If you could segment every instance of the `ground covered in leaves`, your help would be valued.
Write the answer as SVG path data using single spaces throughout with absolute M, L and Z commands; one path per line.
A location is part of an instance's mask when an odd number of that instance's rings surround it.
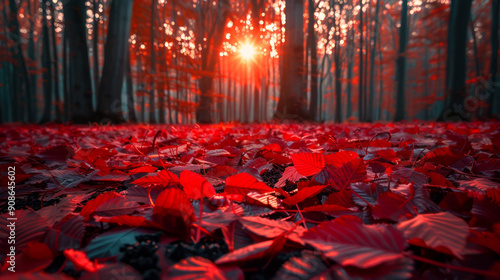
M 500 123 L 412 123 L 390 124 L 320 125 L 295 124 L 235 126 L 229 125 L 197 126 L 70 126 L 64 125 L 32 126 L 4 126 L 0 128 L 0 254 L 2 279 L 216 279 L 494 279 L 500 277 Z M 9 238 L 12 234 L 11 220 L 17 217 L 15 229 L 15 274 L 9 272 Z M 15 202 L 15 210 L 9 207 L 9 201 Z

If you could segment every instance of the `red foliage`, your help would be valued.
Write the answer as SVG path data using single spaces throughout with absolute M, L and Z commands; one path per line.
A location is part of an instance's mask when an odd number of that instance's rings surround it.
M 183 279 L 197 276 L 221 279 L 251 277 L 256 270 L 271 278 L 278 269 L 278 275 L 301 279 L 337 275 L 347 278 L 472 278 L 471 274 L 499 277 L 496 261 L 500 252 L 500 178 L 499 171 L 500 123 L 442 124 L 409 124 L 308 125 L 198 126 L 157 127 L 153 126 L 82 127 L 61 125 L 0 128 L 0 164 L 1 172 L 0 259 L 7 260 L 10 217 L 16 218 L 16 251 L 20 278 L 29 275 L 36 279 L 61 279 L 70 269 L 57 262 L 62 254 L 79 271 L 82 279 L 105 276 L 118 269 L 135 276 L 145 273 L 135 266 L 124 265 L 124 253 L 118 250 L 127 244 L 135 247 L 135 236 L 147 238 L 158 232 L 159 239 L 154 243 L 158 272 L 162 278 Z M 16 209 L 11 216 L 8 209 L 9 181 L 15 182 Z M 211 259 L 209 253 L 216 241 L 226 244 L 229 249 Z M 9 179 L 8 167 L 16 169 L 15 178 Z M 182 259 L 172 259 L 180 253 Z M 278 262 L 283 257 L 289 261 Z

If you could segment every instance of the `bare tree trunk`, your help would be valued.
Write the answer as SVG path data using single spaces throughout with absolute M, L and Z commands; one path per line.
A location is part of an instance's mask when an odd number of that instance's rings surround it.
M 94 85 L 94 92 L 98 92 L 99 86 L 99 51 L 99 26 L 100 16 L 96 18 L 96 14 L 99 14 L 99 9 L 100 0 L 93 0 L 93 55 L 93 63 Z
M 33 71 L 30 75 L 30 85 L 32 86 L 32 90 L 27 97 L 28 121 L 31 123 L 36 123 L 38 113 L 38 109 L 36 105 L 36 99 L 37 89 L 36 85 L 37 75 Z M 32 9 L 32 1 L 27 1 L 28 7 L 27 5 L 29 16 L 29 20 L 30 24 L 28 46 L 28 57 L 33 64 L 36 60 L 35 51 L 34 33 L 35 27 L 35 17 L 34 17 L 36 9 Z
M 156 6 L 157 0 L 152 0 L 151 11 L 151 28 L 150 33 L 151 31 L 150 52 L 150 109 L 150 113 L 149 122 L 155 125 L 156 121 L 156 105 L 155 100 L 156 86 L 155 82 L 156 78 L 156 71 L 155 38 L 155 32 L 156 34 L 155 26 L 155 22 Z
M 283 54 L 279 56 L 282 58 L 280 77 L 280 96 L 275 114 L 275 118 L 284 119 L 289 119 L 306 120 L 310 119 L 306 106 L 307 100 L 307 96 L 305 90 L 303 76 L 304 55 L 303 36 L 303 14 L 304 6 L 302 0 L 286 0 L 285 14 L 287 19 L 285 25 L 285 36 L 286 40 L 283 47 Z
M 53 2 L 49 1 L 50 5 L 51 15 L 51 33 L 52 55 L 52 59 L 54 75 L 54 85 L 55 107 L 55 114 L 56 120 L 60 122 L 62 119 L 62 106 L 60 93 L 59 72 L 59 59 L 57 51 L 56 37 L 55 26 L 55 18 L 56 16 Z
M 463 0 L 459 1 L 452 1 L 452 5 L 450 13 L 450 23 L 448 35 L 449 47 L 447 62 L 447 68 L 446 97 L 442 113 L 438 119 L 440 121 L 465 121 L 470 120 L 471 114 L 466 109 L 464 105 L 465 99 L 467 95 L 466 88 L 466 54 L 467 32 L 467 27 L 469 20 L 472 0 Z
M 377 0 L 376 5 L 376 9 L 374 19 L 374 23 L 371 42 L 372 46 L 370 54 L 370 67 L 369 74 L 370 72 L 369 89 L 369 106 L 367 106 L 367 117 L 366 121 L 371 122 L 373 121 L 373 107 L 375 96 L 375 89 L 374 78 L 375 74 L 374 72 L 375 64 L 376 42 L 379 31 L 378 17 L 380 8 L 380 4 L 381 0 Z
M 71 120 L 77 123 L 87 123 L 91 117 L 93 108 L 91 75 L 87 42 L 86 17 L 86 11 L 85 0 L 69 0 L 64 2 L 65 28 L 67 31 L 69 47 L 69 64 L 70 72 L 69 93 L 71 96 L 71 103 L 69 109 Z
M 132 10 L 132 6 L 133 0 L 113 0 L 111 4 L 108 32 L 105 48 L 105 60 L 103 68 L 98 98 L 97 117 L 103 117 L 108 119 L 113 122 L 124 122 L 121 106 L 121 95 L 123 86 L 124 76 L 126 68 L 125 63 L 128 45 L 128 40 L 130 32 L 130 25 Z
M 43 123 L 51 121 L 52 115 L 52 96 L 53 92 L 52 77 L 52 65 L 50 47 L 50 41 L 48 25 L 47 16 L 47 11 L 46 2 L 42 0 L 41 4 L 42 14 L 42 66 L 45 70 L 43 74 L 43 87 L 44 105 L 44 109 L 41 121 Z
M 126 59 L 126 77 L 125 75 L 126 83 L 127 100 L 128 114 L 128 121 L 133 123 L 137 123 L 137 117 L 135 109 L 135 102 L 133 85 L 132 76 L 131 64 L 130 55 L 130 48 L 128 48 Z
M 398 57 L 396 62 L 397 66 L 396 73 L 397 88 L 396 105 L 396 112 L 394 117 L 394 121 L 400 121 L 405 119 L 405 111 L 406 107 L 405 102 L 405 89 L 406 67 L 406 49 L 408 38 L 407 18 L 408 10 L 408 0 L 403 0 L 402 3 L 401 18 L 400 31 L 399 46 Z
M 496 79 L 498 68 L 498 51 L 499 47 L 498 38 L 499 12 L 500 14 L 500 0 L 492 0 L 492 4 L 491 15 L 492 19 L 491 22 L 491 48 L 492 52 L 490 64 L 490 70 L 491 88 L 489 93 L 489 97 L 488 99 L 490 106 L 488 109 L 488 116 L 493 117 L 495 112 L 494 111 L 494 96 L 497 90 L 497 79 Z
M 359 55 L 359 72 L 358 81 L 359 85 L 358 90 L 358 121 L 363 122 L 361 121 L 364 121 L 363 94 L 363 7 L 362 0 L 360 0 L 359 22 L 359 33 L 360 38 Z
M 308 14 L 309 18 L 308 27 L 308 42 L 310 55 L 311 71 L 311 80 L 310 89 L 311 95 L 309 111 L 310 120 L 317 121 L 318 119 L 318 69 L 317 46 L 314 26 L 315 22 L 314 14 L 315 10 L 314 0 L 308 0 Z
M 24 113 L 25 109 L 23 105 L 23 99 L 27 96 L 34 96 L 32 93 L 32 84 L 31 86 L 27 67 L 22 50 L 20 38 L 21 39 L 19 23 L 17 18 L 18 14 L 17 4 L 16 4 L 15 0 L 9 0 L 9 9 L 10 11 L 8 21 L 10 37 L 13 41 L 14 45 L 10 50 L 17 61 L 17 65 L 13 65 L 14 74 L 13 75 L 15 81 L 12 88 L 14 94 L 13 99 L 17 105 L 14 108 L 15 116 L 14 121 L 24 121 Z M 22 76 L 23 83 L 19 83 L 18 77 Z M 24 91 L 23 87 L 24 84 Z
M 208 27 L 202 26 L 198 35 L 201 36 L 205 36 L 206 44 L 200 44 L 204 46 L 201 51 L 201 70 L 203 74 L 199 81 L 199 87 L 201 95 L 199 100 L 199 104 L 196 111 L 196 121 L 199 123 L 212 123 L 213 119 L 212 112 L 211 112 L 213 100 L 213 84 L 214 76 L 205 74 L 206 73 L 214 73 L 219 55 L 220 50 L 222 46 L 224 35 L 225 26 L 230 13 L 230 4 L 228 0 L 217 1 L 217 9 L 215 12 L 211 7 L 202 11 L 200 8 L 200 13 L 207 13 L 212 15 L 213 21 L 211 26 L 211 30 L 207 30 Z M 201 20 L 201 24 L 205 24 L 204 21 L 206 14 L 200 14 L 198 15 Z M 207 34 L 211 36 L 206 36 Z

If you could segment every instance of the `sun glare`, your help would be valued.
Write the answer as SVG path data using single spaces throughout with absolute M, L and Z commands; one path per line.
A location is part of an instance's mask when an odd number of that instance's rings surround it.
M 242 59 L 246 61 L 251 60 L 253 60 L 257 52 L 255 47 L 251 44 L 249 43 L 245 43 L 241 45 L 239 52 Z

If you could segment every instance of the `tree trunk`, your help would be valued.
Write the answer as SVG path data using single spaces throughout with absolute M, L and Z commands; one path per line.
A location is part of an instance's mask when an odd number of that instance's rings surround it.
M 403 0 L 402 3 L 401 17 L 399 45 L 398 57 L 396 63 L 396 77 L 397 85 L 396 108 L 396 112 L 394 118 L 395 122 L 405 119 L 405 89 L 406 67 L 406 49 L 408 38 L 407 18 L 408 10 L 408 0 Z
M 315 8 L 313 0 L 308 0 L 308 10 L 309 14 L 308 31 L 308 40 L 310 56 L 311 72 L 311 79 L 310 90 L 311 94 L 309 112 L 309 116 L 312 121 L 318 121 L 318 69 L 317 46 L 314 26 L 315 20 L 314 14 Z
M 125 75 L 126 83 L 127 100 L 128 114 L 128 121 L 133 123 L 137 123 L 137 117 L 135 109 L 135 102 L 133 85 L 132 76 L 131 64 L 130 55 L 130 47 L 127 52 L 126 60 L 126 77 Z
M 499 12 L 500 14 L 500 0 L 492 0 L 492 12 L 491 17 L 492 15 L 491 26 L 491 48 L 492 52 L 490 64 L 490 71 L 491 87 L 487 89 L 490 91 L 488 99 L 490 106 L 488 109 L 488 116 L 493 119 L 494 113 L 494 95 L 496 94 L 497 86 L 497 79 L 496 79 L 498 68 L 498 51 L 499 47 L 498 38 Z
M 358 88 L 358 119 L 359 123 L 364 121 L 364 117 L 363 112 L 364 114 L 363 101 L 363 7 L 362 0 L 360 0 L 359 23 L 359 33 L 360 39 L 359 54 L 359 65 Z
M 13 73 L 15 81 L 19 81 L 18 76 L 22 77 L 23 83 L 14 82 L 12 89 L 15 96 L 11 96 L 17 105 L 13 108 L 16 116 L 15 121 L 24 121 L 24 113 L 25 109 L 22 105 L 22 99 L 28 96 L 34 96 L 32 93 L 32 85 L 31 85 L 27 67 L 22 50 L 20 38 L 21 39 L 19 23 L 17 18 L 18 14 L 17 4 L 15 0 L 9 0 L 9 8 L 10 12 L 8 26 L 9 24 L 10 38 L 12 39 L 14 47 L 10 49 L 18 63 L 13 65 Z M 24 90 L 23 92 L 22 85 L 24 85 Z
M 100 17 L 101 16 L 97 17 L 94 15 L 99 14 L 98 5 L 100 4 L 100 0 L 93 0 L 93 26 L 93 63 L 94 85 L 94 92 L 98 92 L 99 86 L 99 31 L 99 25 Z
M 69 93 L 71 96 L 71 103 L 69 108 L 71 120 L 76 123 L 87 123 L 91 117 L 93 105 L 92 98 L 92 87 L 88 48 L 86 40 L 87 35 L 86 24 L 86 11 L 85 0 L 69 0 L 64 2 L 64 11 L 65 27 L 68 31 L 69 55 L 70 80 L 69 85 Z
M 55 21 L 55 10 L 53 2 L 49 1 L 50 5 L 51 15 L 51 33 L 52 55 L 52 59 L 54 75 L 53 80 L 54 78 L 54 86 L 55 108 L 55 116 L 56 120 L 60 122 L 62 119 L 62 105 L 60 93 L 59 74 L 59 60 L 58 56 L 56 40 Z
M 375 62 L 375 57 L 377 42 L 376 43 L 379 30 L 378 19 L 379 21 L 378 14 L 379 16 L 380 4 L 381 0 L 377 0 L 376 5 L 376 9 L 374 19 L 374 25 L 372 33 L 371 46 L 372 46 L 370 54 L 370 66 L 369 91 L 369 105 L 367 109 L 367 121 L 372 123 L 373 119 L 373 113 L 375 94 L 375 87 L 374 80 L 375 72 L 374 74 Z
M 156 80 L 156 70 L 155 35 L 155 24 L 156 4 L 157 0 L 152 0 L 151 11 L 151 28 L 150 33 L 151 31 L 150 52 L 150 104 L 149 111 L 150 115 L 149 119 L 149 123 L 156 124 L 156 104 L 155 100 L 156 86 L 155 82 Z
M 446 97 L 442 113 L 438 119 L 440 121 L 469 121 L 472 115 L 466 111 L 465 101 L 467 95 L 466 88 L 466 56 L 467 34 L 467 27 L 469 20 L 472 0 L 462 0 L 460 1 L 452 1 L 450 16 L 450 24 L 448 32 L 448 36 L 449 48 L 447 60 L 447 70 Z
M 285 31 L 285 42 L 283 48 L 283 54 L 280 56 L 282 61 L 281 65 L 280 86 L 280 96 L 275 114 L 275 118 L 282 120 L 287 119 L 306 120 L 310 119 L 306 108 L 307 96 L 305 91 L 303 78 L 304 52 L 303 39 L 304 35 L 303 28 L 303 14 L 304 6 L 302 0 L 286 0 L 286 5 L 285 12 L 286 16 Z
M 28 121 L 31 123 L 36 123 L 38 113 L 38 109 L 36 105 L 36 97 L 37 89 L 36 85 L 37 75 L 33 71 L 30 75 L 30 85 L 32 86 L 32 90 L 27 97 Z M 34 10 L 32 7 L 32 1 L 27 1 L 28 6 L 29 20 L 30 24 L 28 46 L 28 57 L 32 63 L 36 63 L 35 48 L 34 36 L 35 25 L 35 21 L 34 17 L 36 8 L 36 6 Z M 30 67 L 32 71 L 34 67 Z
M 201 69 L 202 75 L 199 81 L 200 96 L 199 100 L 199 104 L 196 111 L 196 122 L 201 123 L 213 123 L 212 111 L 211 113 L 213 98 L 212 99 L 214 74 L 220 51 L 224 38 L 224 32 L 228 17 L 230 13 L 230 7 L 229 0 L 222 0 L 217 2 L 217 10 L 207 11 L 199 11 L 202 13 L 209 13 L 213 15 L 215 22 L 212 23 L 211 30 L 207 31 L 207 27 L 204 26 L 200 29 L 205 31 L 197 35 L 206 37 L 206 44 L 202 44 L 203 46 L 201 53 Z M 198 15 L 200 19 L 204 19 L 206 15 Z M 206 33 L 207 33 L 212 36 L 206 36 Z M 205 25 L 205 22 L 200 23 Z
M 50 41 L 48 23 L 46 10 L 47 12 L 46 2 L 41 0 L 42 20 L 42 66 L 44 70 L 42 77 L 43 79 L 43 87 L 44 105 L 44 109 L 41 121 L 43 123 L 51 121 L 52 115 L 52 93 L 52 65 L 50 47 Z
M 97 117 L 106 118 L 113 122 L 124 122 L 123 113 L 120 105 L 124 76 L 126 68 L 125 64 L 128 46 L 128 42 L 130 31 L 130 26 L 133 0 L 113 0 L 111 6 L 108 30 L 107 38 L 105 46 L 105 59 L 102 74 L 98 98 Z

